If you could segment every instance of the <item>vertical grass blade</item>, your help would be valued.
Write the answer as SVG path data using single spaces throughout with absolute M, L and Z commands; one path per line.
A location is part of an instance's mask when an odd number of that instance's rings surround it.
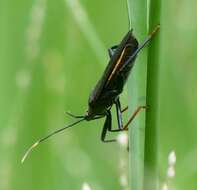
M 157 131 L 158 127 L 157 125 L 158 121 L 158 96 L 159 98 L 158 90 L 159 68 L 159 44 L 158 40 L 159 34 L 157 34 L 156 39 L 153 39 L 149 46 L 148 55 L 147 79 L 147 99 L 146 101 L 149 106 L 149 108 L 147 111 L 146 120 L 145 143 L 144 166 L 145 164 L 144 181 L 144 190 L 157 190 L 158 188 L 158 129 Z M 155 26 L 160 23 L 160 0 L 151 0 L 150 3 L 150 17 L 149 21 L 150 31 L 152 31 Z
M 143 190 L 144 164 L 144 142 L 145 120 L 145 112 L 142 111 L 135 119 L 132 123 L 130 127 L 129 134 L 130 143 L 129 160 L 130 167 L 129 171 L 129 175 L 130 189 L 135 190 Z M 146 78 L 147 56 L 146 47 L 140 54 L 137 59 L 134 67 L 128 82 L 129 96 L 129 117 L 133 113 L 136 108 L 141 105 L 146 105 L 145 99 L 146 93 Z M 144 40 L 147 35 L 147 0 L 128 0 L 128 5 L 131 21 L 131 26 L 133 29 L 134 33 L 140 44 Z

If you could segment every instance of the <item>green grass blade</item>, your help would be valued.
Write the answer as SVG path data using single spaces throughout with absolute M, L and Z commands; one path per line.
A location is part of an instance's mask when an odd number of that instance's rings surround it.
M 148 56 L 147 79 L 147 105 L 149 105 L 149 109 L 147 110 L 146 121 L 145 144 L 144 164 L 145 166 L 144 185 L 144 189 L 153 190 L 157 190 L 158 188 L 158 129 L 157 131 L 158 125 L 157 126 L 158 120 L 158 100 L 159 94 L 158 95 L 159 64 L 159 48 L 158 35 L 157 33 L 156 39 L 153 39 L 149 47 Z M 160 0 L 153 0 L 151 1 L 150 2 L 150 17 L 149 21 L 150 31 L 152 31 L 155 26 L 160 23 Z
M 135 190 L 143 190 L 143 182 L 144 172 L 143 174 L 144 166 L 144 142 L 145 120 L 145 112 L 141 112 L 135 119 L 131 124 L 129 133 L 130 143 L 129 161 L 130 163 L 130 180 L 129 178 L 130 184 L 130 189 Z M 138 106 L 142 105 L 146 105 L 145 99 L 146 93 L 146 78 L 147 56 L 146 47 L 140 54 L 137 59 L 134 67 L 128 82 L 129 96 L 129 103 L 130 111 L 130 116 Z M 146 0 L 128 0 L 129 10 L 131 17 L 131 25 L 134 30 L 134 34 L 137 38 L 140 44 L 144 40 L 147 35 L 147 4 Z

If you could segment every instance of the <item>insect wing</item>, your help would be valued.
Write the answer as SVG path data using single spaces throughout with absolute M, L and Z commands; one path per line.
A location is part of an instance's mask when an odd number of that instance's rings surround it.
M 90 96 L 89 100 L 89 104 L 93 104 L 97 101 L 104 91 L 103 91 L 107 86 L 108 85 L 110 80 L 113 80 L 113 76 L 115 75 L 116 71 L 119 67 L 119 65 L 123 64 L 126 57 L 127 59 L 128 55 L 129 57 L 128 52 L 131 53 L 130 56 L 131 56 L 132 52 L 133 52 L 137 49 L 138 45 L 138 43 L 134 36 L 132 35 L 132 31 L 129 31 L 124 37 L 120 44 L 117 47 L 117 48 L 111 58 L 101 78 L 96 85 Z M 133 46 L 132 51 L 128 51 L 131 47 L 129 46 Z

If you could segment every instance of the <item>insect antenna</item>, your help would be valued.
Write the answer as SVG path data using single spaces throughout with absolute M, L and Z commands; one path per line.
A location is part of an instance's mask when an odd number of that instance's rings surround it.
M 27 156 L 31 153 L 34 148 L 35 148 L 42 142 L 56 134 L 68 128 L 72 127 L 81 122 L 85 120 L 85 118 L 81 119 L 76 121 L 77 122 L 71 123 L 71 124 L 57 130 L 42 138 L 34 143 L 25 153 L 21 160 L 21 164 L 22 163 L 26 160 Z

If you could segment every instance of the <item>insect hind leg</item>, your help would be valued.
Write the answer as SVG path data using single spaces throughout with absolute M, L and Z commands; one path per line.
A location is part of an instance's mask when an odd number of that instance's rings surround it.
M 141 111 L 144 109 L 147 109 L 147 106 L 138 106 L 137 108 L 132 115 L 126 124 L 124 125 L 123 130 L 128 130 L 128 127 L 129 125 L 140 112 Z
M 137 108 L 131 116 L 130 118 L 121 130 L 119 127 L 119 129 L 115 129 L 109 128 L 110 133 L 111 132 L 115 132 L 126 131 L 128 130 L 129 123 L 130 124 L 140 112 L 141 111 L 144 109 L 147 109 L 147 106 L 138 106 Z M 128 106 L 122 110 L 122 112 L 126 111 L 128 108 Z
M 129 125 L 134 119 L 138 114 L 141 110 L 148 108 L 145 106 L 138 106 L 137 108 L 132 115 L 128 121 L 124 126 L 123 128 L 113 129 L 112 128 L 112 122 L 111 113 L 112 112 L 108 111 L 107 112 L 105 123 L 101 134 L 101 141 L 107 143 L 111 142 L 115 142 L 117 140 L 115 139 L 106 140 L 107 131 L 112 132 L 118 132 L 128 130 L 128 127 Z M 127 107 L 122 111 L 125 111 L 129 108 Z

